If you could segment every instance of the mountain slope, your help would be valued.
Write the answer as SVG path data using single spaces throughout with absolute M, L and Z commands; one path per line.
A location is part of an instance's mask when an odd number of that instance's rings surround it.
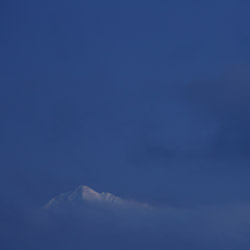
M 99 193 L 87 186 L 82 185 L 72 192 L 68 192 L 60 195 L 52 199 L 46 204 L 44 208 L 48 209 L 67 205 L 85 204 L 106 205 L 121 205 L 126 203 L 125 201 L 120 198 L 115 196 L 110 193 L 106 192 Z

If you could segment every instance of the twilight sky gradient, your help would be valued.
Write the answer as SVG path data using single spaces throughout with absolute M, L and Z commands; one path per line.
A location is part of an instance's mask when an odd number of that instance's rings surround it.
M 201 218 L 209 220 L 214 212 L 211 208 L 219 206 L 218 218 L 225 214 L 225 223 L 232 213 L 239 228 L 229 233 L 235 235 L 235 243 L 228 245 L 219 237 L 211 241 L 211 247 L 201 236 L 198 241 L 193 235 L 185 238 L 188 243 L 182 246 L 168 244 L 162 239 L 155 238 L 159 246 L 145 244 L 151 249 L 189 250 L 194 249 L 249 249 L 250 242 L 242 239 L 249 233 L 250 175 L 250 97 L 250 1 L 244 0 L 188 1 L 184 0 L 148 1 L 131 0 L 125 1 L 77 0 L 11 1 L 3 0 L 0 4 L 0 155 L 0 196 L 1 200 L 0 239 L 4 239 L 4 249 L 33 249 L 41 235 L 34 237 L 34 246 L 27 245 L 26 238 L 14 233 L 12 229 L 27 228 L 27 236 L 38 219 L 35 211 L 53 197 L 73 189 L 81 184 L 122 197 L 152 204 L 158 207 L 170 206 L 187 211 L 183 217 L 186 224 L 198 208 L 202 207 Z M 179 216 L 168 229 L 178 241 L 182 234 L 183 222 Z M 125 230 L 128 236 L 127 242 L 132 243 L 126 249 L 141 249 L 138 240 L 145 237 L 149 232 L 142 232 L 136 240 Z M 102 225 L 95 235 L 95 218 L 89 234 L 94 240 L 100 236 L 102 231 L 113 232 Z M 161 233 L 166 229 L 158 224 L 159 214 L 152 220 Z M 78 238 L 70 249 L 82 249 Z M 190 223 L 188 231 L 198 232 L 195 223 Z M 72 228 L 82 230 L 81 226 L 70 221 Z M 86 241 L 86 249 L 90 249 L 91 242 Z M 53 249 L 65 249 L 56 244 Z M 104 245 L 92 249 L 105 249 Z

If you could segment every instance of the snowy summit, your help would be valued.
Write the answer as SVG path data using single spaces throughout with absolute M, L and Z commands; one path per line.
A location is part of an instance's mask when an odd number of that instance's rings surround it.
M 57 207 L 63 205 L 82 202 L 104 204 L 120 204 L 124 201 L 120 198 L 115 196 L 110 193 L 106 192 L 99 193 L 89 187 L 84 185 L 80 185 L 76 190 L 59 195 L 49 201 L 45 206 L 46 209 Z

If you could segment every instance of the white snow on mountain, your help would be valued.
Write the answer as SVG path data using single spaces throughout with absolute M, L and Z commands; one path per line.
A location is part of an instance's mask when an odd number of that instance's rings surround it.
M 84 203 L 89 203 L 97 205 L 113 205 L 120 206 L 118 205 L 127 206 L 135 205 L 138 206 L 149 207 L 148 205 L 140 203 L 124 200 L 110 193 L 106 192 L 99 193 L 89 187 L 84 185 L 80 185 L 76 190 L 59 195 L 52 199 L 46 204 L 44 208 L 48 209 L 63 206 L 61 205 Z

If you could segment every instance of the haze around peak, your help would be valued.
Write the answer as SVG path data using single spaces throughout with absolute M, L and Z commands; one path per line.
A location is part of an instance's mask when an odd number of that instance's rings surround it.
M 73 191 L 61 194 L 51 199 L 45 206 L 46 209 L 64 206 L 66 205 L 79 204 L 81 205 L 85 203 L 93 203 L 97 205 L 121 205 L 126 206 L 133 205 L 142 206 L 146 207 L 146 204 L 124 200 L 108 192 L 102 192 L 100 193 L 85 185 L 80 185 Z

